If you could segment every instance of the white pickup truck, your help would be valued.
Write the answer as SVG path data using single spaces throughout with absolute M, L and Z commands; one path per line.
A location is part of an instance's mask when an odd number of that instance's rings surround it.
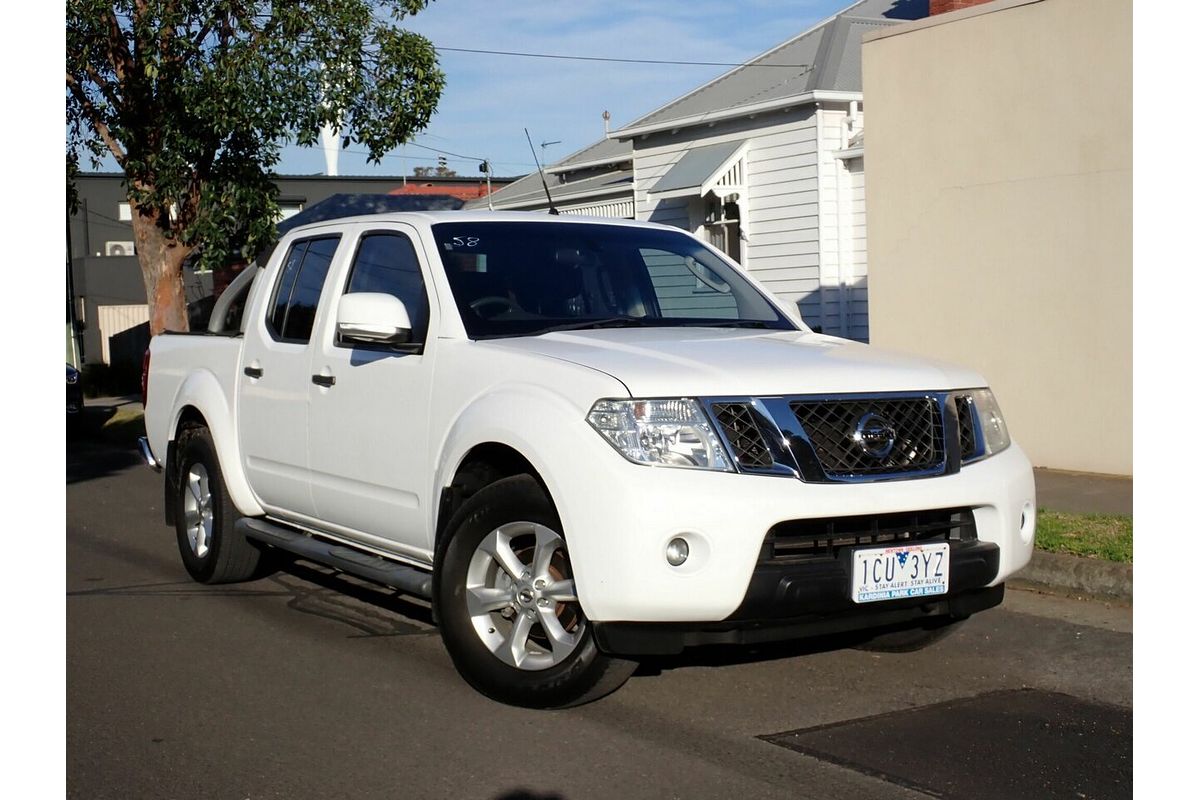
M 671 654 L 693 645 L 750 643 L 854 631 L 865 646 L 915 648 L 939 637 L 954 623 L 1002 601 L 1005 579 L 1029 561 L 1036 519 L 1031 464 L 1010 438 L 996 401 L 980 375 L 813 332 L 734 263 L 684 231 L 647 223 L 515 213 L 446 212 L 379 215 L 311 224 L 286 233 L 265 265 L 246 271 L 218 300 L 207 332 L 155 337 L 147 357 L 146 461 L 165 473 L 166 515 L 189 575 L 204 584 L 244 580 L 264 572 L 267 556 L 281 549 L 429 600 L 453 664 L 472 686 L 500 702 L 557 708 L 594 699 L 624 683 L 639 656 Z

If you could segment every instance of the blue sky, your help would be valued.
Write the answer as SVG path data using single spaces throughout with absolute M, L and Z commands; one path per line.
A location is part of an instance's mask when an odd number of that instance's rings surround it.
M 440 60 L 448 80 L 436 117 L 416 143 L 472 157 L 468 162 L 449 158 L 449 165 L 463 175 L 478 175 L 478 157 L 490 158 L 496 175 L 522 175 L 535 168 L 522 128 L 527 126 L 541 159 L 541 142 L 561 141 L 544 149 L 546 161 L 553 162 L 601 138 L 603 131 L 602 111 L 610 111 L 614 129 L 715 78 L 728 68 L 718 67 L 646 65 L 536 59 L 444 52 Z M 435 0 L 428 9 L 404 22 L 404 27 L 427 36 L 436 46 L 641 59 L 743 62 L 784 41 L 851 4 L 853 0 L 664 0 L 649 3 L 620 0 L 575 0 L 555 2 L 515 0 Z M 435 164 L 436 153 L 406 146 L 372 166 L 361 153 L 342 151 L 338 168 L 342 175 L 411 174 L 413 167 Z M 276 171 L 282 174 L 309 174 L 324 171 L 321 150 L 289 147 Z

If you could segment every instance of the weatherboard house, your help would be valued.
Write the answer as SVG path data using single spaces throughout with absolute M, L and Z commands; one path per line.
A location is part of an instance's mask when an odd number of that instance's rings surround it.
M 649 220 L 681 227 L 698 234 L 742 264 L 775 295 L 798 306 L 804 320 L 828 333 L 864 341 L 868 340 L 864 138 L 861 44 L 865 33 L 928 15 L 928 0 L 862 0 L 765 53 L 620 128 L 546 169 L 549 189 L 560 212 Z M 548 201 L 536 172 L 493 194 L 492 203 L 496 209 L 545 209 Z M 476 200 L 467 207 L 486 207 L 486 200 Z

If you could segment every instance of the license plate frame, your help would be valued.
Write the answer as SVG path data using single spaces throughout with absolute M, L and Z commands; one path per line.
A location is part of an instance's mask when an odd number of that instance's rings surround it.
M 851 564 L 850 599 L 857 604 L 948 594 L 949 589 L 950 569 L 950 550 L 948 542 L 932 542 L 883 547 L 858 548 L 851 552 Z

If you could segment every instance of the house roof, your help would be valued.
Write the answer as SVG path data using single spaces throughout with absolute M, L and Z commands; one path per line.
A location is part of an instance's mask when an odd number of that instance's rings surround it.
M 552 198 L 557 202 L 564 201 L 576 195 L 587 193 L 598 196 L 623 192 L 632 195 L 633 169 L 613 169 L 599 174 L 592 173 L 581 179 L 559 182 L 551 175 L 547 180 Z M 493 204 L 499 207 L 515 207 L 544 204 L 547 197 L 538 173 L 534 172 L 494 193 L 491 197 Z M 471 209 L 486 208 L 488 204 L 488 197 L 468 201 L 466 207 Z
M 545 169 L 551 195 L 556 201 L 587 192 L 600 195 L 632 190 L 633 168 L 622 169 L 620 165 L 625 162 L 632 162 L 632 144 L 628 141 L 602 139 L 575 152 Z M 538 173 L 534 172 L 492 193 L 491 198 L 493 205 L 507 207 L 545 204 L 545 191 Z M 468 201 L 467 208 L 482 208 L 487 206 L 489 200 L 485 197 Z M 576 176 L 570 176 L 571 172 L 581 172 Z
M 591 166 L 598 166 L 632 159 L 632 145 L 627 141 L 622 141 L 604 138 L 571 154 L 552 165 L 546 167 L 547 173 L 559 173 Z
M 756 108 L 763 104 L 795 98 L 817 91 L 851 92 L 862 93 L 861 42 L 864 34 L 905 21 L 928 16 L 928 0 L 860 0 L 837 14 L 699 88 L 641 117 L 613 133 L 614 137 L 629 136 L 650 130 L 696 124 L 717 113 Z

